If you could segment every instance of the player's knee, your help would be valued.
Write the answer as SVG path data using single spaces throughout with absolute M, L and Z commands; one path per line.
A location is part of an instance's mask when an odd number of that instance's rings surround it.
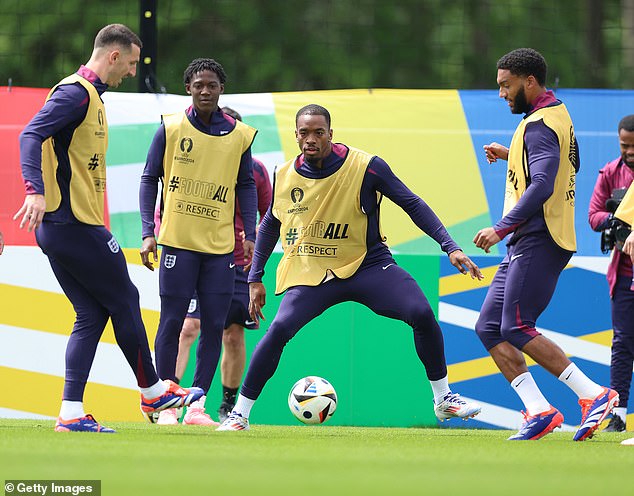
M 481 315 L 476 322 L 475 325 L 475 330 L 476 334 L 481 341 L 484 342 L 487 331 L 486 323 L 484 319 L 483 319 Z
M 437 322 L 434 312 L 429 305 L 421 305 L 417 304 L 410 307 L 406 312 L 410 317 L 405 320 L 409 322 L 416 328 L 425 329 L 436 326 Z
M 240 349 L 244 347 L 244 328 L 231 326 L 223 331 L 223 345 L 225 348 Z
M 282 346 L 283 346 L 294 337 L 298 330 L 293 326 L 292 326 L 287 323 L 279 323 L 273 322 L 269 328 L 266 334 L 273 341 Z
M 193 342 L 198 336 L 200 329 L 200 320 L 191 318 L 186 318 L 182 326 L 180 336 L 180 342 Z

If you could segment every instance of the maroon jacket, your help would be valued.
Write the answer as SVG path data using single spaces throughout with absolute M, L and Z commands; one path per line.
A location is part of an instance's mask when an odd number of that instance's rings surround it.
M 624 188 L 628 188 L 634 179 L 634 171 L 627 166 L 620 157 L 605 165 L 600 171 L 594 188 L 589 207 L 589 222 L 593 230 L 597 231 L 601 231 L 605 229 L 610 215 L 605 206 L 606 200 L 610 198 L 614 189 Z M 618 250 L 613 250 L 612 257 L 608 268 L 607 277 L 610 290 L 610 295 L 613 296 L 614 287 L 616 283 L 617 275 L 623 275 L 632 278 L 633 272 L 631 260 L 629 256 L 623 256 L 622 252 Z

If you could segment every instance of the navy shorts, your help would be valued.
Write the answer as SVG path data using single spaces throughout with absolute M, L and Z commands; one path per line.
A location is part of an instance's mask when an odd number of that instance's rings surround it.
M 520 238 L 514 245 L 509 245 L 506 257 L 501 262 L 487 293 L 475 329 L 487 351 L 505 340 L 521 350 L 530 340 L 541 334 L 536 330 L 536 320 L 546 308 L 554 293 L 559 276 L 571 258 L 572 252 L 562 249 L 544 232 L 543 234 L 529 235 Z
M 235 283 L 233 296 L 225 324 L 225 329 L 234 324 L 238 324 L 242 327 L 251 330 L 259 329 L 259 323 L 252 320 L 248 312 L 249 302 L 249 291 L 247 279 L 248 272 L 244 272 L 242 266 L 236 266 L 235 273 Z M 197 294 L 195 293 L 190 302 L 187 315 L 188 318 L 193 318 L 200 319 L 200 312 Z

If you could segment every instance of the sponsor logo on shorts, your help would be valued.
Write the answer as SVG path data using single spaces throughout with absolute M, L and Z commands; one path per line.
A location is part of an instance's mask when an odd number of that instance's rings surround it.
M 244 321 L 245 326 L 251 326 L 256 324 L 258 322 L 251 320 L 245 320 L 245 323 Z
M 120 246 L 117 241 L 113 236 L 107 243 L 107 244 L 109 248 L 112 253 L 118 253 L 120 250 Z
M 230 269 L 233 269 L 234 268 L 236 264 L 234 263 L 230 263 L 229 266 Z
M 170 269 L 174 267 L 176 263 L 176 255 L 167 254 L 164 259 L 164 264 L 165 268 Z
M 519 254 L 511 256 L 510 261 L 512 261 L 524 255 L 522 254 Z

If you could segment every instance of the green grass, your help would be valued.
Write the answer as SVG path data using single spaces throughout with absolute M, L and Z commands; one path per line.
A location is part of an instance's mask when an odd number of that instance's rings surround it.
M 199 426 L 161 427 L 138 423 L 108 424 L 119 431 L 113 435 L 53 432 L 53 421 L 14 420 L 4 419 L 0 421 L 0 474 L 3 479 L 101 479 L 103 495 L 166 495 L 170 494 L 254 496 L 267 495 L 430 495 L 447 493 L 463 495 L 558 495 L 628 493 L 634 486 L 634 448 L 618 444 L 633 433 L 601 433 L 593 439 L 582 443 L 572 442 L 572 432 L 554 433 L 537 442 L 507 442 L 508 431 L 488 430 L 373 428 L 315 426 L 253 426 L 250 432 L 218 432 Z

